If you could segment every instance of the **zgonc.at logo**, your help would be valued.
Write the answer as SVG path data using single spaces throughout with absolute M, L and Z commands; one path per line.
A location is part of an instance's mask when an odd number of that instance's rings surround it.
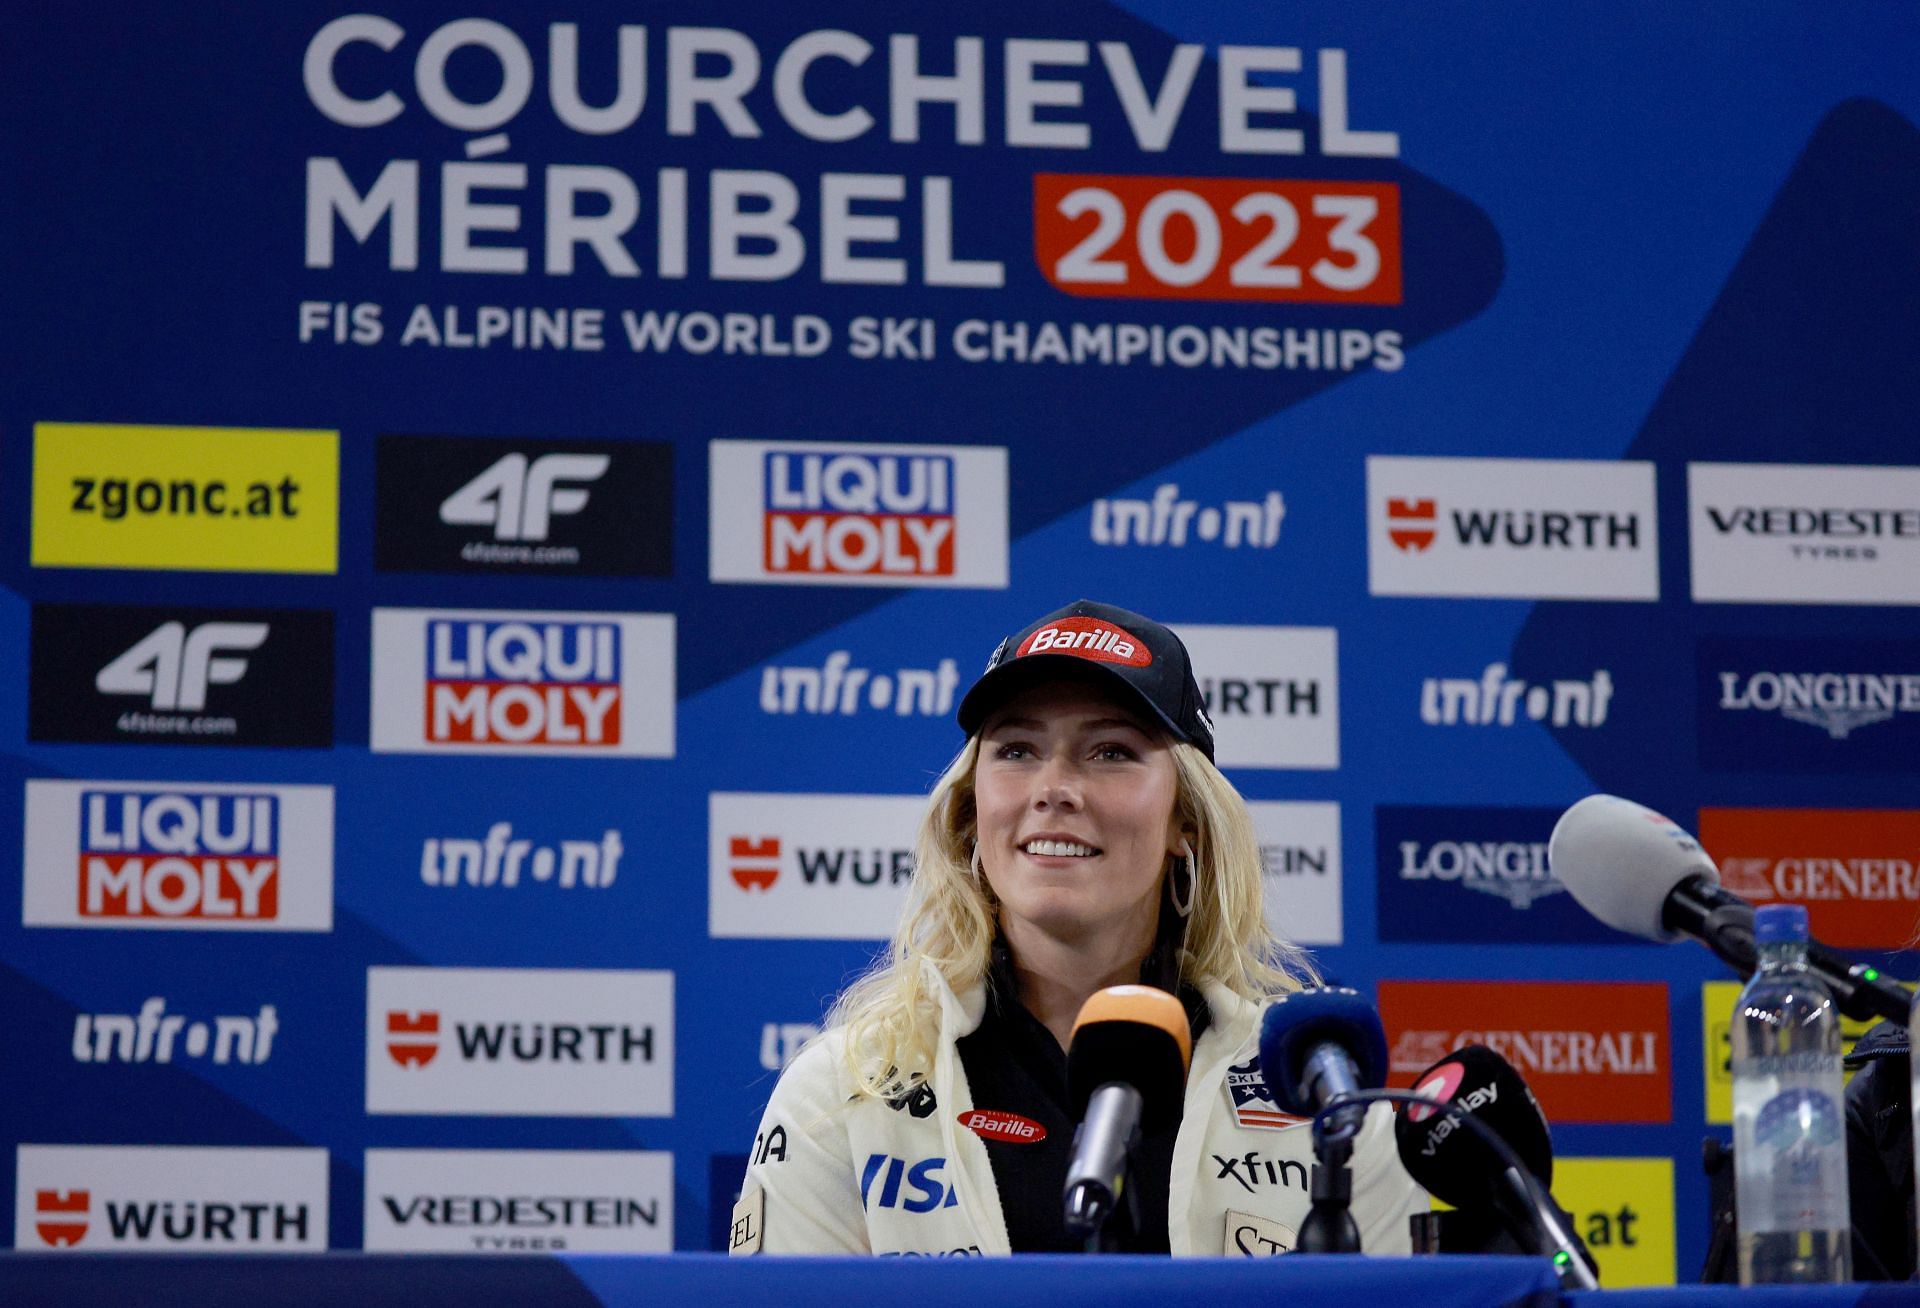
M 452 612 L 381 609 L 374 612 L 374 675 L 371 738 L 374 751 L 401 751 L 571 755 L 581 757 L 672 756 L 674 737 L 674 619 L 668 615 Z
M 1672 1120 L 1667 992 L 1664 984 L 1612 982 L 1436 982 L 1386 981 L 1379 984 L 1378 999 L 1389 1040 L 1392 1082 L 1403 1085 L 1450 1052 L 1467 1044 L 1482 1044 L 1507 1059 L 1533 1089 L 1550 1121 L 1663 1123 Z
M 849 445 L 716 441 L 710 445 L 710 576 L 715 581 L 779 581 L 808 584 L 1006 586 L 1006 450 L 1002 449 L 904 445 Z
M 23 922 L 28 925 L 149 928 L 329 930 L 332 912 L 332 791 L 329 787 L 46 781 L 28 781 Z

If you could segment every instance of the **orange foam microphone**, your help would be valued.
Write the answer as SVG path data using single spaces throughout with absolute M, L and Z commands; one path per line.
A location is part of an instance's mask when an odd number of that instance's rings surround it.
M 1066 1231 L 1087 1238 L 1090 1248 L 1113 1247 L 1130 1232 L 1110 1231 L 1107 1224 L 1127 1198 L 1128 1160 L 1143 1131 L 1156 1131 L 1178 1120 L 1191 1056 L 1191 1030 L 1184 1008 L 1172 994 L 1140 984 L 1103 988 L 1088 999 L 1077 1016 L 1068 1047 L 1068 1089 L 1072 1109 L 1079 1119 L 1063 1195 Z M 1128 1202 L 1128 1227 L 1138 1205 Z

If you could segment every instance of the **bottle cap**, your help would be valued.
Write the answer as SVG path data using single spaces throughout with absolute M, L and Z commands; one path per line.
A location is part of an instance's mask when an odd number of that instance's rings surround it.
M 1804 906 L 1796 904 L 1769 904 L 1755 910 L 1755 941 L 1760 945 L 1790 941 L 1806 942 L 1809 936 L 1808 913 Z

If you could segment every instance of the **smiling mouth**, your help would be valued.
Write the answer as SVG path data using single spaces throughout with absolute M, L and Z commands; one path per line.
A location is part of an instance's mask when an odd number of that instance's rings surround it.
M 1101 852 L 1098 848 L 1076 842 L 1044 839 L 1028 840 L 1020 846 L 1023 852 L 1033 855 L 1045 857 L 1093 857 Z

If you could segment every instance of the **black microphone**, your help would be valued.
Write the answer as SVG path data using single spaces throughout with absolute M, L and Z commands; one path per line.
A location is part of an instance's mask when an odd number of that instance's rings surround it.
M 1595 794 L 1576 803 L 1558 820 L 1549 842 L 1549 862 L 1553 874 L 1591 915 L 1615 929 L 1663 943 L 1685 935 L 1701 941 L 1744 977 L 1757 968 L 1751 903 L 1721 888 L 1716 867 L 1697 842 L 1669 819 L 1630 800 Z M 1906 1025 L 1914 999 L 1907 989 L 1868 965 L 1851 962 L 1810 941 L 1807 964 L 1829 989 L 1840 1012 L 1858 1020 L 1885 1019 Z
M 1517 1168 L 1456 1117 L 1426 1104 L 1404 1103 L 1395 1123 L 1396 1142 L 1403 1165 L 1416 1182 L 1468 1218 L 1493 1210 L 1527 1252 L 1552 1258 L 1563 1275 L 1581 1288 L 1599 1288 L 1589 1255 L 1550 1197 L 1553 1157 L 1548 1125 L 1528 1085 L 1507 1061 L 1485 1046 L 1468 1045 L 1438 1061 L 1417 1079 L 1412 1093 L 1448 1103 L 1461 1113 L 1471 1116 L 1511 1148 L 1522 1166 Z
M 1151 986 L 1125 985 L 1105 988 L 1089 998 L 1078 1014 L 1069 1040 L 1067 1076 L 1071 1108 L 1079 1120 L 1063 1193 L 1065 1229 L 1071 1234 L 1097 1240 L 1123 1197 L 1131 1200 L 1126 1184 L 1129 1157 L 1142 1132 L 1155 1132 L 1173 1124 L 1180 1115 L 1191 1051 L 1191 1030 L 1185 1010 L 1174 996 Z

